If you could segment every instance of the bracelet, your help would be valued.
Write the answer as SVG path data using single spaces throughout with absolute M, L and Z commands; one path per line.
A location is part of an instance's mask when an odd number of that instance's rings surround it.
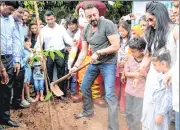
M 1 68 L 1 72 L 7 71 L 6 70 L 4 67 L 2 70 Z
M 95 52 L 98 57 L 100 57 L 102 55 L 101 52 L 95 51 L 97 52 Z

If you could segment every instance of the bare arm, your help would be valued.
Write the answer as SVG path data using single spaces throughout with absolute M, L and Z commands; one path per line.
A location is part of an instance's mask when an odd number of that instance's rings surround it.
M 72 47 L 69 55 L 68 62 L 68 69 L 70 69 L 76 57 L 78 49 L 78 44 L 75 42 L 73 42 L 72 46 L 70 47 Z
M 4 67 L 3 63 L 2 62 L 1 60 L 0 63 L 0 69 L 1 71 Z
M 74 66 L 78 66 L 77 67 L 81 65 L 84 60 L 85 59 L 88 52 L 88 45 L 87 41 L 82 41 L 82 49 L 75 64 Z
M 136 78 L 138 74 L 138 72 L 131 72 L 125 71 L 125 77 L 130 78 Z
M 139 71 L 141 74 L 142 75 L 144 75 L 145 70 L 146 72 L 146 68 L 148 68 L 149 64 L 150 66 L 151 60 L 150 53 L 148 52 L 147 51 L 144 57 L 140 66 Z

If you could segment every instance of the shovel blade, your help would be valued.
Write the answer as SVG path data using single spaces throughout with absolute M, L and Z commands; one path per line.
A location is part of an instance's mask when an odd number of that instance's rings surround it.
M 54 84 L 56 85 L 52 85 L 51 83 L 50 88 L 51 90 L 55 96 L 60 97 L 58 96 L 63 96 L 64 94 L 60 89 L 58 85 Z

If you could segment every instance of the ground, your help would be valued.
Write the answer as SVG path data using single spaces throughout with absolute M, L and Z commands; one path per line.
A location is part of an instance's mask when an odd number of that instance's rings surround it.
M 36 103 L 32 104 L 30 108 L 26 109 L 16 110 L 17 111 L 11 110 L 12 115 L 12 119 L 19 122 L 21 127 L 17 128 L 9 128 L 8 126 L 7 130 L 107 130 L 107 115 L 108 109 L 106 108 L 101 108 L 98 106 L 94 105 L 94 108 L 95 112 L 93 117 L 89 118 L 76 119 L 74 118 L 74 114 L 81 112 L 82 108 L 82 103 L 74 103 L 70 100 L 65 102 L 55 101 L 55 104 L 51 101 L 50 107 L 52 115 L 52 124 L 51 126 L 50 119 L 50 115 L 48 107 L 49 103 L 48 102 Z M 119 113 L 120 130 L 125 130 L 126 125 L 125 122 L 125 117 Z M 50 129 L 53 124 L 54 129 Z M 173 130 L 175 129 L 170 129 Z

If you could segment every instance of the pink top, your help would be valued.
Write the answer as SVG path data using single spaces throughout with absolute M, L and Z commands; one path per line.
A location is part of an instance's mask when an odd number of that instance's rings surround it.
M 143 78 L 139 79 L 139 82 L 136 88 L 134 87 L 133 82 L 135 78 L 127 78 L 125 92 L 129 94 L 130 95 L 137 97 L 139 97 L 143 98 L 144 96 L 145 82 L 145 78 Z M 125 64 L 125 69 L 130 72 L 135 72 L 139 69 L 141 62 L 139 64 L 135 59 L 134 61 L 134 56 L 133 58 L 130 54 L 128 57 L 128 60 Z

